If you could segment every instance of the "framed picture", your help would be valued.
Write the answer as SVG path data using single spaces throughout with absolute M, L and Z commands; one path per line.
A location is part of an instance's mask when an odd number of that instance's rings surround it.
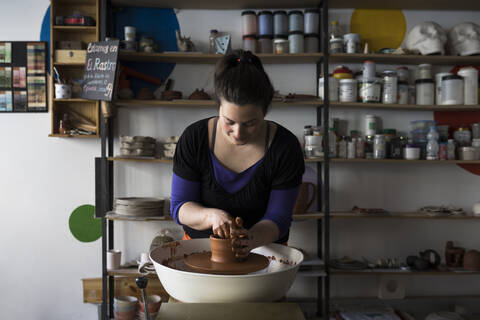
M 25 112 L 48 112 L 47 81 L 47 60 L 48 54 L 47 50 L 48 46 L 46 42 L 32 41 L 25 42 L 19 41 L 0 41 L 0 113 Z

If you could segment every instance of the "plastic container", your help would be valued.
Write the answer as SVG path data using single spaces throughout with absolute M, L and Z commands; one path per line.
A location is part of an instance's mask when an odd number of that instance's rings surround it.
M 251 35 L 246 35 L 244 36 L 243 37 L 243 50 L 248 51 L 255 53 L 257 52 L 257 40 L 255 36 Z
M 274 53 L 279 54 L 285 54 L 289 53 L 289 41 L 287 37 L 285 36 L 276 36 L 274 40 Z
M 438 105 L 442 105 L 442 98 L 441 94 L 442 90 L 442 79 L 444 76 L 448 76 L 453 74 L 448 72 L 447 72 L 443 72 L 441 73 L 437 73 L 435 76 L 435 89 L 436 87 L 435 94 L 435 103 Z
M 463 77 L 464 81 L 464 104 L 469 105 L 478 105 L 478 70 L 472 67 L 466 67 L 459 70 L 457 74 L 462 77 Z
M 374 137 L 373 159 L 382 159 L 386 158 L 386 143 L 385 136 L 382 134 L 377 134 Z
M 339 101 L 342 102 L 356 102 L 358 94 L 357 93 L 357 80 L 353 79 L 349 79 L 345 78 L 346 79 L 341 79 L 339 82 Z
M 418 79 L 415 81 L 416 87 L 416 104 L 419 105 L 433 105 L 434 103 L 434 81 L 431 79 Z
M 385 71 L 383 74 L 383 84 L 382 103 L 385 104 L 393 104 L 397 103 L 397 99 L 398 83 L 397 75 L 395 71 Z
M 312 53 L 319 52 L 319 35 L 317 34 L 305 34 L 304 39 L 304 44 L 305 50 L 303 50 L 307 53 Z
M 373 81 L 376 77 L 376 66 L 375 62 L 369 60 L 365 60 L 363 64 L 363 80 L 366 81 Z
M 343 39 L 341 38 L 333 38 L 329 40 L 329 49 L 330 53 L 343 53 Z
M 256 11 L 249 10 L 248 11 L 244 11 L 241 13 L 242 19 L 242 34 L 243 36 L 248 35 L 255 35 L 255 37 L 258 33 L 258 27 L 257 16 L 255 12 Z
M 303 32 L 297 31 L 292 31 L 294 32 L 290 32 L 288 37 L 289 43 L 289 53 L 295 54 L 296 53 L 303 53 L 304 51 L 304 36 Z
M 319 11 L 318 9 L 307 9 L 305 10 L 304 19 L 304 29 L 305 33 L 317 34 L 320 32 L 319 25 L 320 16 Z
M 278 10 L 273 12 L 273 28 L 274 36 L 281 35 L 287 35 L 288 33 L 288 19 L 287 12 L 282 10 Z
M 426 158 L 428 160 L 438 160 L 439 147 L 438 140 L 439 135 L 438 134 L 435 127 L 433 126 L 429 128 L 431 129 L 430 130 L 427 135 L 427 140 L 428 140 L 426 148 L 426 153 L 427 151 Z
M 348 33 L 343 36 L 344 44 L 344 52 L 349 53 L 360 53 L 361 51 L 361 39 L 359 34 L 353 33 Z
M 288 31 L 291 32 L 297 31 L 304 32 L 304 16 L 302 11 L 298 10 L 293 10 L 288 13 L 289 27 Z
M 274 34 L 273 31 L 273 15 L 271 11 L 262 11 L 258 14 L 259 34 L 260 35 L 266 35 L 271 36 Z
M 442 77 L 441 85 L 441 105 L 464 105 L 464 94 L 463 77 L 456 75 L 450 75 Z
M 404 150 L 404 159 L 407 160 L 416 160 L 420 159 L 420 153 L 421 149 L 418 147 L 407 145 Z
M 381 99 L 381 82 L 376 80 L 371 80 L 373 81 L 361 81 L 359 91 L 360 101 L 364 103 L 379 103 Z
M 271 36 L 265 35 L 263 36 L 259 36 L 258 41 L 258 48 L 257 52 L 262 53 L 273 53 L 273 37 Z
M 339 80 L 335 78 L 331 75 L 329 78 L 329 100 L 332 101 L 338 101 L 339 97 Z M 319 98 L 323 100 L 324 98 L 324 77 L 320 77 L 319 80 Z

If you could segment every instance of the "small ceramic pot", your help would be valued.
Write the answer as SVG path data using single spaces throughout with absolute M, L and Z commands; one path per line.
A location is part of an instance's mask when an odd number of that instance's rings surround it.
M 71 97 L 71 85 L 67 84 L 62 84 L 56 83 L 55 86 L 55 98 L 60 99 L 70 99 Z
M 160 296 L 158 295 L 149 295 L 147 298 L 148 310 L 151 316 L 152 314 L 153 313 L 157 313 L 161 305 L 162 300 Z M 139 302 L 139 312 L 144 313 L 145 311 L 145 307 L 142 299 Z
M 236 262 L 236 259 L 233 250 L 232 246 L 231 239 L 223 239 L 217 238 L 213 236 L 210 236 L 210 245 L 212 254 L 211 257 L 211 261 L 219 263 L 231 263 Z

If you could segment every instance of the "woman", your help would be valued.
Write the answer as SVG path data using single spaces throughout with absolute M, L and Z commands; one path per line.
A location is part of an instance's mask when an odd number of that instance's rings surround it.
M 274 242 L 286 243 L 293 209 L 298 193 L 304 171 L 304 162 L 302 150 L 296 137 L 289 131 L 278 124 L 264 119 L 274 94 L 274 89 L 258 57 L 248 51 L 238 50 L 222 58 L 216 66 L 215 77 L 215 93 L 219 103 L 219 116 L 201 120 L 187 127 L 179 140 L 175 153 L 173 170 L 171 211 L 175 221 L 183 226 L 185 233 L 184 239 L 208 237 L 212 234 L 222 238 L 229 238 L 232 232 L 237 240 L 234 247 L 237 257 L 246 257 L 252 249 Z M 243 218 L 243 228 L 236 228 L 235 217 Z

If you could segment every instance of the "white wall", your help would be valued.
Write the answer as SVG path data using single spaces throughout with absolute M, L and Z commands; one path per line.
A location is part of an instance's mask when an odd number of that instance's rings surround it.
M 100 242 L 80 243 L 69 233 L 68 220 L 71 211 L 79 205 L 87 203 L 94 204 L 94 157 L 100 154 L 99 141 L 49 138 L 50 114 L 0 114 L 0 134 L 3 150 L 0 157 L 0 202 L 3 218 L 0 230 L 1 255 L 0 275 L 5 292 L 0 300 L 0 317 L 44 319 L 91 319 L 96 317 L 96 307 L 82 303 L 81 278 L 100 277 Z M 346 210 L 354 205 L 385 208 L 391 210 L 414 210 L 421 206 L 433 204 L 453 204 L 469 209 L 478 199 L 478 178 L 455 166 L 344 164 L 333 164 L 331 173 L 333 210 Z M 332 257 L 350 255 L 356 258 L 404 257 L 430 247 L 442 252 L 446 240 L 455 240 L 458 245 L 479 249 L 480 245 L 476 230 L 480 226 L 479 222 L 342 220 L 332 222 Z M 211 109 L 154 109 L 146 108 L 138 111 L 120 110 L 116 134 L 149 135 L 159 138 L 179 134 L 187 124 L 216 113 Z M 120 196 L 167 196 L 170 190 L 171 165 L 161 164 L 122 164 L 115 165 L 116 180 L 115 195 Z M 25 1 L 2 3 L 0 13 L 0 40 L 38 40 L 42 17 L 49 1 Z M 240 46 L 240 11 L 199 11 L 185 10 L 177 13 L 182 33 L 193 38 L 199 49 L 206 49 L 209 28 L 232 32 L 234 48 Z M 174 223 L 116 223 L 116 247 L 124 252 L 123 261 L 134 259 L 143 251 L 147 250 L 151 240 L 162 228 L 173 228 L 175 237 L 181 235 Z M 282 92 L 315 93 L 315 65 L 266 65 L 276 88 Z M 473 294 L 480 284 L 478 277 L 445 278 L 417 277 L 408 279 L 407 295 L 438 294 Z M 171 76 L 176 80 L 176 88 L 188 95 L 196 88 L 211 87 L 212 66 L 178 65 Z M 375 296 L 377 278 L 346 278 L 332 279 L 332 296 Z M 300 136 L 303 125 L 312 124 L 316 111 L 299 106 L 298 110 L 274 109 L 267 117 L 282 124 Z M 315 222 L 294 222 L 290 244 L 304 248 L 310 254 L 315 253 Z M 409 120 L 433 118 L 431 113 L 379 112 L 386 126 L 407 130 Z M 480 13 L 428 12 L 430 17 L 446 27 L 467 19 L 479 20 Z M 294 286 L 290 294 L 298 297 L 315 296 L 314 279 L 300 279 Z M 367 111 L 335 110 L 331 115 L 348 119 L 353 126 L 360 126 Z M 407 30 L 424 18 L 425 12 L 406 12 Z M 334 11 L 341 22 L 348 22 L 350 10 Z

